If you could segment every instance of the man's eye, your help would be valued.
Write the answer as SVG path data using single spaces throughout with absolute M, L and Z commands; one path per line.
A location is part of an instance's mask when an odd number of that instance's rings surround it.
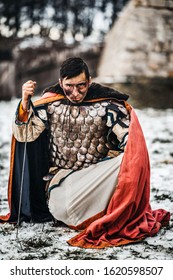
M 86 85 L 86 83 L 81 83 L 77 85 L 80 87 L 85 87 Z

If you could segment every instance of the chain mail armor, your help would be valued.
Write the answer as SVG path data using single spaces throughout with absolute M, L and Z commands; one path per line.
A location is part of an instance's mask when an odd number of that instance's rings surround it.
M 84 167 L 88 167 L 91 163 L 96 163 L 107 155 L 108 151 L 108 144 L 106 138 L 108 127 L 107 129 L 106 122 L 106 108 L 110 102 L 104 101 L 100 103 L 95 103 L 84 105 L 80 104 L 80 105 L 69 104 L 58 101 L 53 103 L 49 104 L 47 109 L 49 126 L 50 127 L 49 132 L 50 135 L 49 140 L 49 152 L 50 156 L 51 166 L 56 167 L 75 170 L 80 169 Z

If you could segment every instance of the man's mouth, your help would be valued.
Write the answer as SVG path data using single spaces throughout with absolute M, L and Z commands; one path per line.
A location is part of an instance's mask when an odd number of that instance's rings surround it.
M 78 102 L 82 99 L 72 99 L 72 101 L 77 102 Z

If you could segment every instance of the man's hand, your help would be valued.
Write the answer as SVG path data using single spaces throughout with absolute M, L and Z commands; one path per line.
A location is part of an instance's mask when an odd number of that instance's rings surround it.
M 24 111 L 27 111 L 28 110 L 28 106 L 29 98 L 33 96 L 34 94 L 36 83 L 35 81 L 30 80 L 28 81 L 27 82 L 23 84 L 22 89 L 22 107 Z

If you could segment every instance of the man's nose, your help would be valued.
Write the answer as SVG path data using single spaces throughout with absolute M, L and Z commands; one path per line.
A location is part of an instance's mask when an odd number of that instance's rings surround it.
M 73 91 L 73 95 L 76 96 L 79 94 L 78 90 L 76 86 L 74 86 Z

